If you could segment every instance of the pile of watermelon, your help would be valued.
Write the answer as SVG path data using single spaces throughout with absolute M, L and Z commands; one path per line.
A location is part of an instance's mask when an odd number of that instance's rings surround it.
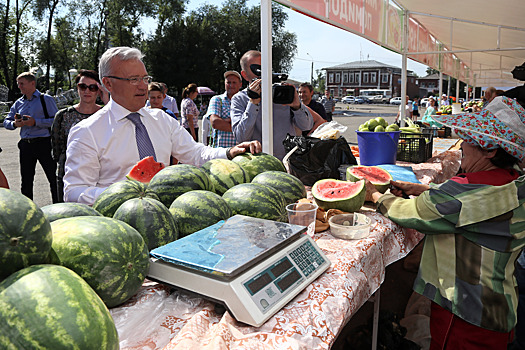
M 149 250 L 168 243 L 238 214 L 279 221 L 287 221 L 285 206 L 307 196 L 302 182 L 286 172 L 281 161 L 269 154 L 241 154 L 232 160 L 218 159 L 209 161 L 200 168 L 183 164 L 165 167 L 151 159 L 143 159 L 128 175 L 128 179 L 109 186 L 97 199 L 92 207 L 76 203 L 61 203 L 39 208 L 22 194 L 5 189 L 0 189 L 0 211 L 4 217 L 0 224 L 0 335 L 0 348 L 67 348 L 76 346 L 83 349 L 118 349 L 119 344 L 117 332 L 108 309 L 123 303 L 134 295 L 142 285 L 149 267 Z

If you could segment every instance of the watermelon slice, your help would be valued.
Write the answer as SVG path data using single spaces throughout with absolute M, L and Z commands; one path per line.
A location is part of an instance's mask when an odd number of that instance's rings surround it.
M 130 171 L 126 176 L 128 179 L 137 181 L 148 184 L 155 174 L 161 170 L 165 167 L 163 163 L 156 162 L 152 156 L 144 158 L 137 163 Z
M 316 182 L 311 191 L 314 198 L 319 207 L 325 210 L 332 209 L 338 209 L 347 212 L 354 212 L 359 210 L 365 202 L 366 190 L 365 181 L 361 180 L 356 182 L 343 181 L 331 179 L 324 179 Z
M 346 178 L 349 181 L 355 182 L 360 180 L 365 179 L 369 180 L 376 188 L 380 192 L 384 194 L 390 185 L 390 180 L 394 179 L 389 172 L 379 167 L 375 166 L 353 166 L 348 168 L 347 167 Z

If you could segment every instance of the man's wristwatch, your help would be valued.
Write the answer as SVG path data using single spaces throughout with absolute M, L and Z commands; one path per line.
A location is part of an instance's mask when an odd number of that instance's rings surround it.
M 227 159 L 232 160 L 233 158 L 233 157 L 230 152 L 231 148 L 232 147 L 228 148 L 227 147 L 226 153 Z

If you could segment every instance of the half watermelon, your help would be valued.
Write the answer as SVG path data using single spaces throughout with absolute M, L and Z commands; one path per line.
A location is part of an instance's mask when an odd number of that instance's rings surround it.
M 369 180 L 376 188 L 380 192 L 384 194 L 390 185 L 390 182 L 393 178 L 389 172 L 377 166 L 353 166 L 348 168 L 347 167 L 346 178 L 349 181 L 355 182 L 360 180 L 365 179 Z
M 366 191 L 365 181 L 361 180 L 356 182 L 352 182 L 329 179 L 324 179 L 316 182 L 313 186 L 311 191 L 314 198 L 319 207 L 325 210 L 332 209 L 338 209 L 347 212 L 354 212 L 359 210 L 363 205 L 365 201 Z
M 126 176 L 128 179 L 137 181 L 148 184 L 155 174 L 161 170 L 166 166 L 160 162 L 156 162 L 152 156 L 144 158 L 138 162 L 130 171 Z

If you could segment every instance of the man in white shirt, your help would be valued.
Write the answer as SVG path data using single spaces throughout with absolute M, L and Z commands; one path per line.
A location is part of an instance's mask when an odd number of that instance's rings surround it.
M 177 121 L 160 109 L 144 108 L 148 93 L 148 84 L 151 80 L 142 61 L 143 54 L 137 49 L 126 47 L 116 47 L 108 50 L 102 55 L 99 65 L 99 74 L 103 84 L 111 94 L 111 99 L 108 104 L 90 117 L 77 124 L 71 129 L 68 139 L 64 181 L 65 186 L 64 197 L 66 202 L 78 202 L 92 205 L 96 199 L 109 185 L 125 179 L 125 176 L 140 159 L 134 124 L 127 116 L 135 112 L 139 114 L 140 120 L 145 127 L 153 148 L 157 160 L 169 166 L 172 155 L 183 163 L 200 166 L 210 159 L 219 158 L 231 158 L 246 151 L 254 153 L 262 152 L 259 141 L 247 141 L 231 148 L 211 148 L 195 142 L 190 135 Z

